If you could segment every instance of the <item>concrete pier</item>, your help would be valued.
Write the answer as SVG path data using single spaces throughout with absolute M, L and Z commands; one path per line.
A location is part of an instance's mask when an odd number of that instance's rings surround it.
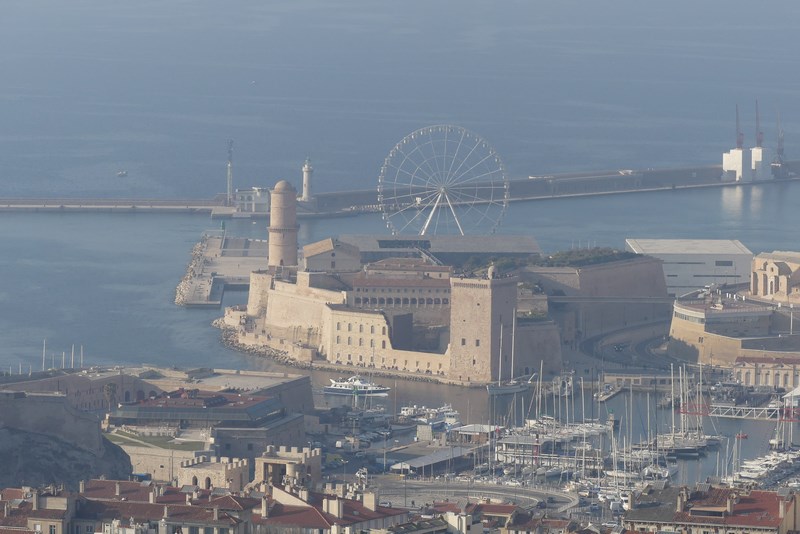
M 224 231 L 217 234 L 206 234 L 194 248 L 186 273 L 176 289 L 176 304 L 189 307 L 220 307 L 226 289 L 246 289 L 249 285 L 250 272 L 265 268 L 267 263 L 267 241 L 225 236 Z

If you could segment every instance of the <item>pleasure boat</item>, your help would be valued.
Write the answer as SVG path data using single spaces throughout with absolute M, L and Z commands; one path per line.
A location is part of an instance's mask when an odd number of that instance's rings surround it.
M 376 384 L 358 375 L 355 375 L 346 379 L 342 379 L 338 380 L 330 379 L 331 384 L 324 387 L 324 393 L 337 395 L 384 396 L 388 395 L 390 388 L 382 385 Z

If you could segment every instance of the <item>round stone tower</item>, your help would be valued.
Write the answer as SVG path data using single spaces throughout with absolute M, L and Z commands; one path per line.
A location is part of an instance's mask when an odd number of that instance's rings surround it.
M 312 178 L 313 170 L 310 159 L 306 159 L 304 164 L 302 168 L 303 177 L 302 190 L 301 200 L 308 203 L 311 199 L 311 182 Z
M 269 236 L 268 267 L 297 266 L 298 228 L 296 222 L 297 191 L 288 181 L 280 180 L 271 191 Z

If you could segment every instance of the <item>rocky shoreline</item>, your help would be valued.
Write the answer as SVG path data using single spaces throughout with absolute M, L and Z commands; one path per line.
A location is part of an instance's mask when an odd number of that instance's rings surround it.
M 289 357 L 287 352 L 264 346 L 257 347 L 240 343 L 236 329 L 226 325 L 221 317 L 210 323 L 221 330 L 221 340 L 224 345 L 234 350 L 256 356 L 268 358 L 279 364 L 300 369 L 313 370 L 311 369 L 338 372 L 346 372 L 351 374 L 363 368 L 357 368 L 321 362 L 301 362 Z M 406 380 L 421 382 L 448 384 L 448 382 L 429 376 L 420 376 L 412 374 L 397 373 L 387 370 L 373 369 L 363 370 L 373 376 L 387 378 L 398 378 Z M 470 387 L 484 387 L 477 384 Z
M 207 261 L 205 257 L 208 236 L 204 234 L 200 241 L 194 245 L 191 251 L 191 256 L 184 275 L 176 287 L 175 304 L 181 306 L 185 305 L 189 297 L 191 285 L 191 280 L 202 273 L 204 267 Z

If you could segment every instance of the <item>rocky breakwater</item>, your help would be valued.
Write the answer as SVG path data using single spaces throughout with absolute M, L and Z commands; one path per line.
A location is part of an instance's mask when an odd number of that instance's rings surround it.
M 190 261 L 187 266 L 186 272 L 179 283 L 176 289 L 175 304 L 181 306 L 185 305 L 192 295 L 194 285 L 193 283 L 197 278 L 201 276 L 208 261 L 206 253 L 208 242 L 208 238 L 205 234 L 202 239 L 192 248 Z

